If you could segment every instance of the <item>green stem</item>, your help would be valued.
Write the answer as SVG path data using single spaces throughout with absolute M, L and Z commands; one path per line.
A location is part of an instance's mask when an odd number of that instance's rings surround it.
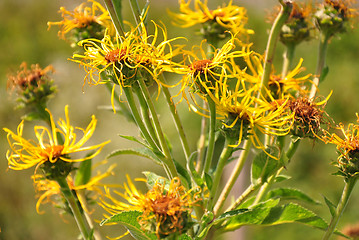
M 288 18 L 290 14 L 292 9 L 292 5 L 291 1 L 281 0 L 280 0 L 281 6 L 281 10 L 276 19 L 271 29 L 269 37 L 266 48 L 264 65 L 263 69 L 263 73 L 260 85 L 260 90 L 259 94 L 264 93 L 264 88 L 268 87 L 268 84 L 270 76 L 273 61 L 275 53 L 276 46 L 281 29 L 283 25 L 286 21 Z
M 146 100 L 147 100 L 147 104 L 154 123 L 155 129 L 157 133 L 161 147 L 165 156 L 165 163 L 167 166 L 170 173 L 170 178 L 178 177 L 178 173 L 175 166 L 173 159 L 172 159 L 168 144 L 164 136 L 156 111 L 149 92 L 144 81 L 143 77 L 140 77 L 138 81 L 138 82 Z
M 331 35 L 322 33 L 320 35 L 319 50 L 317 64 L 316 72 L 316 76 L 313 80 L 312 86 L 311 89 L 309 96 L 309 99 L 313 99 L 314 98 L 318 88 L 320 80 L 323 80 L 323 70 L 325 66 L 326 55 L 328 46 L 328 42 L 330 38 L 330 36 Z
M 275 179 L 281 172 L 286 167 L 281 167 L 276 173 L 269 178 L 267 182 L 262 185 L 261 188 L 258 193 L 255 200 L 252 205 L 255 205 L 261 201 L 266 194 L 270 187 L 274 182 Z M 295 139 L 297 140 L 292 140 L 289 146 L 287 151 L 285 152 L 285 156 L 281 156 L 280 162 L 284 164 L 284 166 L 289 163 L 291 159 L 297 150 L 299 145 L 300 145 L 300 139 Z
M 250 141 L 246 140 L 243 147 L 244 149 L 238 158 L 236 165 L 233 170 L 231 175 L 224 188 L 214 208 L 214 214 L 217 215 L 217 214 L 221 209 L 222 208 L 224 203 L 228 196 L 236 181 L 243 168 L 245 162 L 250 151 L 252 143 L 252 141 Z
M 90 238 L 88 228 L 85 224 L 85 222 L 78 206 L 76 199 L 68 185 L 66 179 L 62 178 L 61 179 L 57 179 L 57 181 L 61 188 L 61 192 L 62 192 L 64 197 L 68 203 L 70 208 L 72 212 L 78 227 L 81 233 L 84 240 L 89 240 Z
M 227 211 L 234 210 L 241 204 L 254 192 L 261 186 L 261 183 L 259 183 L 254 185 L 252 184 L 244 191 L 240 197 L 238 197 L 236 201 L 231 206 Z
M 204 168 L 202 174 L 203 177 L 204 175 L 204 174 L 209 172 L 211 165 L 214 152 L 215 140 L 216 120 L 216 106 L 214 102 L 211 98 L 212 97 L 207 96 L 207 100 L 209 107 L 210 113 L 210 117 L 209 136 L 207 150 L 206 157 L 204 161 Z
M 283 55 L 283 65 L 282 70 L 281 77 L 284 78 L 287 76 L 289 68 L 291 67 L 293 61 L 295 49 L 295 45 L 293 44 L 288 44 L 287 46 L 286 44 L 286 49 L 284 54 Z
M 199 172 L 201 171 L 203 167 L 204 155 L 205 146 L 206 138 L 206 132 L 208 121 L 207 117 L 203 116 L 202 115 L 201 124 L 201 131 L 200 136 L 198 142 L 197 151 L 198 153 L 196 170 Z M 208 107 L 208 105 L 206 101 L 203 101 L 203 109 L 207 109 Z
M 181 141 L 182 146 L 186 159 L 188 159 L 191 153 L 190 154 L 190 149 L 188 143 L 180 117 L 178 114 L 176 110 L 176 108 L 172 100 L 171 99 L 171 95 L 168 88 L 166 87 L 162 87 L 162 90 L 168 105 L 170 109 L 171 114 L 175 125 Z
M 227 162 L 233 151 L 233 147 L 229 146 L 233 144 L 232 142 L 233 141 L 226 138 L 224 148 L 221 154 L 215 170 L 213 175 L 213 182 L 208 201 L 207 208 L 208 211 L 212 211 L 215 202 L 216 196 L 217 191 L 222 177 L 223 170 Z
M 131 87 L 123 87 L 124 92 L 126 96 L 131 112 L 136 124 L 139 128 L 143 136 L 147 142 L 153 149 L 158 151 L 161 152 L 157 145 L 156 144 L 151 137 L 143 122 L 141 117 L 139 113 L 133 96 L 132 89 Z
M 119 106 L 120 107 L 120 111 L 126 118 L 129 122 L 135 122 L 133 117 L 130 111 L 126 105 L 125 103 L 120 101 L 120 98 L 116 91 L 114 93 L 114 98 Z M 107 82 L 106 85 L 106 87 L 110 93 L 112 92 L 112 88 L 113 88 L 112 84 L 109 82 Z
M 153 125 L 153 123 L 150 117 L 149 110 L 148 111 L 149 108 L 147 104 L 147 102 L 139 86 L 136 83 L 136 86 L 133 86 L 133 89 L 139 101 L 139 102 L 143 120 L 144 119 L 146 127 L 149 132 L 149 133 L 156 144 L 156 145 L 160 146 L 160 144 L 158 141 L 158 137 Z
M 125 34 L 123 29 L 122 20 L 121 15 L 122 17 L 121 10 L 121 1 L 116 1 L 114 2 L 118 5 L 114 5 L 112 0 L 104 0 L 106 7 L 109 13 L 116 30 L 119 36 L 124 36 Z
M 328 240 L 331 236 L 335 230 L 337 224 L 349 200 L 351 194 L 356 182 L 357 178 L 353 177 L 351 178 L 347 178 L 345 181 L 345 185 L 339 202 L 336 209 L 335 213 L 332 217 L 331 221 L 322 239 L 323 240 Z

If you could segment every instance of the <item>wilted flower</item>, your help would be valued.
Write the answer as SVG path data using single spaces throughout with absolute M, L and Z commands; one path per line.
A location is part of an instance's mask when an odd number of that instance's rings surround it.
M 24 61 L 20 66 L 20 70 L 15 74 L 8 74 L 8 78 L 7 87 L 12 90 L 16 90 L 19 96 L 20 96 L 19 101 L 21 105 L 18 107 L 38 105 L 46 106 L 46 103 L 53 95 L 57 88 L 53 85 L 53 81 L 48 74 L 54 72 L 54 68 L 50 65 L 43 69 L 37 64 L 35 65 L 31 65 L 31 69 L 28 69 L 27 65 Z
M 199 199 L 191 196 L 191 191 L 187 191 L 181 184 L 180 180 L 177 178 L 172 179 L 170 183 L 167 185 L 167 181 L 163 179 L 158 179 L 152 188 L 145 194 L 140 193 L 127 175 L 128 184 L 124 184 L 125 193 L 116 193 L 128 202 L 126 203 L 118 200 L 111 195 L 108 188 L 106 196 L 112 203 L 109 203 L 104 200 L 100 204 L 111 214 L 116 214 L 125 211 L 138 211 L 143 214 L 139 216 L 138 221 L 144 230 L 155 232 L 158 238 L 162 238 L 171 235 L 184 233 L 191 225 L 190 220 L 190 215 L 194 205 Z

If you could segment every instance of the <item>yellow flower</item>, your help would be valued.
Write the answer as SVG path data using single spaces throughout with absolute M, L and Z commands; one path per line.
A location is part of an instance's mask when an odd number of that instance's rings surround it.
M 222 129 L 225 133 L 227 137 L 234 139 L 237 138 L 237 142 L 234 146 L 238 146 L 244 138 L 245 139 L 250 138 L 254 145 L 258 148 L 264 149 L 265 147 L 259 138 L 257 130 L 264 134 L 280 136 L 286 135 L 290 130 L 294 114 L 293 114 L 286 110 L 286 101 L 280 104 L 278 101 L 273 107 L 273 98 L 269 101 L 261 95 L 258 99 L 257 96 L 258 94 L 256 86 L 249 89 L 246 89 L 243 82 L 238 81 L 234 90 L 229 90 L 228 85 L 224 85 L 215 92 L 217 93 L 209 95 L 215 103 L 217 112 L 221 116 L 223 126 Z M 270 97 L 270 93 L 266 94 Z
M 17 129 L 17 134 L 4 127 L 4 131 L 7 132 L 7 137 L 11 150 L 8 150 L 6 155 L 10 169 L 19 170 L 27 169 L 36 166 L 36 170 L 40 166 L 44 165 L 48 170 L 52 169 L 52 165 L 58 162 L 72 163 L 91 159 L 100 153 L 101 150 L 109 141 L 96 145 L 84 147 L 83 145 L 90 139 L 96 127 L 97 120 L 94 115 L 86 129 L 76 128 L 78 130 L 82 132 L 82 136 L 79 140 L 76 132 L 75 134 L 75 128 L 70 125 L 70 122 L 68 114 L 68 106 L 65 107 L 65 120 L 60 118 L 57 127 L 50 112 L 51 130 L 43 126 L 35 126 L 34 129 L 37 140 L 38 141 L 28 140 L 23 137 L 24 120 L 20 123 Z M 71 159 L 70 154 L 86 151 L 94 151 L 85 157 L 76 159 Z M 60 169 L 58 170 L 65 171 L 64 169 Z M 69 171 L 73 170 L 70 167 Z
M 307 82 L 310 82 L 309 78 L 312 74 L 308 74 L 303 76 L 297 76 L 306 69 L 302 67 L 303 59 L 300 59 L 296 67 L 287 73 L 287 75 L 283 77 L 279 75 L 275 74 L 275 70 L 273 69 L 269 79 L 268 86 L 271 93 L 275 98 L 283 98 L 283 96 L 292 95 L 299 93 L 301 95 L 305 95 L 309 92 L 305 87 Z M 262 55 L 250 50 L 250 44 L 246 50 L 248 54 L 243 55 L 243 59 L 245 63 L 245 68 L 241 70 L 239 66 L 234 64 L 235 70 L 241 77 L 244 81 L 249 83 L 251 86 L 256 85 L 260 82 L 262 77 L 263 71 L 263 66 L 264 58 Z
M 184 97 L 188 101 L 185 91 L 188 87 L 190 94 L 197 93 L 201 95 L 205 95 L 217 88 L 220 85 L 227 81 L 228 78 L 236 76 L 231 69 L 233 69 L 235 64 L 233 60 L 235 58 L 241 57 L 248 54 L 242 50 L 231 51 L 236 47 L 234 43 L 236 38 L 232 35 L 231 39 L 229 40 L 220 48 L 211 53 L 212 58 L 208 58 L 204 49 L 206 42 L 204 39 L 200 46 L 194 46 L 191 51 L 182 50 L 189 63 L 188 65 L 184 64 L 180 64 L 172 67 L 173 72 L 183 75 L 182 80 L 178 83 L 182 85 L 179 92 L 175 97 L 181 94 L 182 96 L 181 101 Z
M 110 194 L 108 188 L 106 191 L 106 197 L 113 203 L 109 203 L 104 200 L 101 201 L 100 205 L 111 214 L 116 214 L 125 211 L 138 211 L 143 213 L 138 220 L 141 226 L 145 230 L 150 230 L 155 231 L 158 238 L 176 233 L 181 233 L 187 230 L 189 221 L 189 215 L 195 202 L 199 200 L 195 193 L 193 198 L 190 191 L 186 191 L 184 187 L 181 184 L 179 179 L 177 178 L 172 179 L 167 189 L 165 179 L 158 179 L 152 188 L 145 194 L 140 193 L 127 175 L 128 184 L 124 184 L 125 193 L 115 192 L 122 198 L 128 202 L 126 203 L 118 200 Z
M 88 0 L 88 2 L 85 2 L 76 7 L 73 11 L 69 11 L 62 7 L 59 9 L 62 14 L 63 20 L 58 22 L 48 22 L 49 28 L 54 25 L 59 25 L 61 29 L 57 34 L 63 39 L 65 39 L 65 35 L 74 29 L 83 30 L 87 29 L 90 33 L 96 34 L 96 30 L 101 32 L 102 30 L 97 28 L 101 27 L 104 29 L 109 28 L 113 33 L 113 26 L 109 14 L 105 8 L 99 3 L 94 0 Z M 98 37 L 96 36 L 82 36 L 85 38 L 94 37 Z M 88 3 L 92 3 L 92 7 L 86 6 Z
M 350 123 L 345 130 L 344 124 L 340 123 L 337 127 L 338 131 L 339 129 L 341 133 L 339 136 L 335 133 L 329 134 L 324 138 L 325 143 L 330 143 L 336 145 L 337 150 L 339 155 L 338 160 L 339 174 L 348 177 L 357 176 L 359 173 L 359 124 Z M 359 116 L 357 112 L 357 122 L 359 122 Z
M 194 6 L 195 10 L 193 11 L 190 7 L 191 0 L 186 1 L 184 0 L 179 0 L 180 8 L 180 13 L 176 14 L 176 13 L 169 12 L 173 19 L 175 24 L 183 28 L 190 27 L 197 24 L 215 23 L 219 25 L 222 29 L 218 29 L 219 31 L 214 30 L 215 26 L 207 26 L 206 30 L 210 31 L 214 34 L 223 34 L 226 30 L 231 32 L 234 34 L 252 34 L 254 31 L 246 29 L 244 27 L 248 20 L 247 16 L 246 9 L 243 7 L 232 5 L 232 0 L 228 4 L 227 6 L 219 7 L 214 10 L 210 10 L 207 5 L 208 5 L 208 0 L 194 0 Z
M 157 75 L 163 71 L 166 71 L 172 63 L 171 58 L 179 53 L 179 48 L 172 48 L 171 43 L 174 39 L 167 39 L 167 34 L 165 29 L 153 22 L 154 26 L 154 34 L 148 34 L 143 21 L 138 26 L 125 34 L 125 36 L 117 36 L 114 40 L 107 32 L 102 40 L 94 39 L 88 39 L 79 42 L 79 45 L 84 47 L 84 54 L 74 54 L 70 60 L 78 63 L 83 66 L 87 74 L 85 78 L 89 84 L 96 84 L 105 83 L 107 79 L 103 80 L 104 77 L 109 78 L 121 87 L 129 87 L 134 82 L 138 69 L 145 70 L 140 73 L 150 75 L 145 77 L 148 82 L 151 78 L 158 82 Z M 161 32 L 163 40 L 159 42 L 159 32 Z

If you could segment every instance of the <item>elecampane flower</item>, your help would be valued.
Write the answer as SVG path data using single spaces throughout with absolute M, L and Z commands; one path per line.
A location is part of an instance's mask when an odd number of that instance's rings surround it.
M 128 184 L 124 185 L 125 193 L 115 192 L 126 201 L 126 202 L 119 201 L 111 195 L 108 189 L 106 196 L 112 203 L 109 203 L 103 199 L 100 204 L 111 214 L 115 214 L 124 211 L 138 211 L 143 213 L 138 219 L 142 229 L 153 231 L 157 234 L 158 238 L 170 235 L 176 233 L 180 233 L 187 230 L 189 222 L 189 215 L 195 202 L 199 200 L 191 196 L 191 192 L 186 190 L 181 184 L 179 179 L 177 178 L 172 179 L 167 189 L 166 186 L 166 181 L 162 179 L 157 180 L 152 189 L 151 189 L 145 194 L 140 193 L 127 175 Z
M 244 27 L 248 20 L 245 8 L 233 5 L 232 4 L 232 0 L 229 2 L 227 6 L 219 7 L 213 11 L 208 8 L 208 0 L 194 0 L 194 10 L 190 9 L 191 0 L 188 1 L 184 0 L 179 0 L 180 8 L 180 13 L 174 13 L 170 12 L 175 24 L 179 26 L 184 28 L 192 26 L 197 24 L 201 24 L 210 22 L 214 22 L 221 26 L 223 30 L 222 34 L 227 30 L 232 32 L 234 34 L 249 34 L 254 32 L 244 28 Z
M 101 26 L 105 29 L 111 29 L 111 32 L 113 32 L 113 26 L 109 14 L 105 8 L 99 3 L 94 0 L 88 0 L 88 2 L 85 2 L 76 7 L 73 11 L 68 11 L 65 7 L 61 7 L 60 11 L 62 14 L 63 20 L 58 22 L 48 22 L 49 28 L 54 25 L 60 26 L 59 36 L 63 39 L 65 39 L 65 35 L 69 33 L 72 29 L 86 29 L 95 32 L 97 27 L 96 25 Z M 91 7 L 87 6 L 87 3 L 93 3 Z M 86 37 L 96 37 L 94 36 L 83 36 Z
M 84 146 L 87 141 L 91 138 L 96 127 L 97 121 L 94 115 L 86 129 L 78 128 L 75 129 L 83 133 L 79 139 L 74 127 L 70 125 L 70 122 L 68 112 L 68 106 L 65 107 L 65 120 L 60 118 L 56 126 L 52 114 L 48 111 L 50 115 L 51 129 L 43 126 L 35 126 L 34 129 L 37 141 L 29 140 L 23 137 L 24 120 L 18 126 L 16 133 L 6 128 L 3 129 L 7 134 L 7 138 L 11 149 L 7 152 L 6 156 L 8 160 L 9 169 L 20 170 L 27 169 L 36 166 L 38 167 L 43 164 L 48 163 L 54 164 L 58 161 L 71 162 L 77 162 L 91 159 L 100 153 L 101 149 L 110 141 L 108 141 L 92 146 Z M 73 153 L 84 152 L 87 151 L 93 151 L 85 157 L 73 159 L 69 155 Z

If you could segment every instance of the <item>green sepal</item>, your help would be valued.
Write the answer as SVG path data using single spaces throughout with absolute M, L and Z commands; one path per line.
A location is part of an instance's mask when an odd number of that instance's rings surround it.
M 258 183 L 262 183 L 266 182 L 268 178 L 274 174 L 281 166 L 280 162 L 276 159 L 275 159 L 268 155 L 269 154 L 273 156 L 277 156 L 279 155 L 279 151 L 278 147 L 270 146 L 265 149 L 265 152 L 263 151 L 256 155 L 253 161 L 251 169 L 251 181 L 253 185 L 257 185 Z
M 107 223 L 118 223 L 124 226 L 130 233 L 132 237 L 138 240 L 157 240 L 157 238 L 155 234 L 148 233 L 143 230 L 138 222 L 138 218 L 142 215 L 142 213 L 138 211 L 125 211 L 118 214 L 112 216 L 104 220 L 100 223 L 101 226 Z
M 90 181 L 91 177 L 92 167 L 92 159 L 88 159 L 88 160 L 81 162 L 79 167 L 76 172 L 75 179 L 75 186 L 85 185 L 86 184 Z
M 336 215 L 336 205 L 332 203 L 329 199 L 324 196 L 323 195 L 326 204 L 328 207 L 332 217 Z
M 175 239 L 179 240 L 190 240 L 194 239 L 186 234 L 183 234 L 181 235 Z
M 165 186 L 165 190 L 169 191 L 168 190 L 170 185 L 170 181 L 166 178 L 156 174 L 152 172 L 147 171 L 143 172 L 147 180 L 146 182 L 149 189 L 152 189 L 156 183 L 157 182 Z
M 282 200 L 297 200 L 302 201 L 313 204 L 319 204 L 321 203 L 317 201 L 308 196 L 308 195 L 297 189 L 289 188 L 276 188 L 278 189 L 274 189 L 268 192 L 266 196 L 266 199 L 274 199 L 278 198 Z

